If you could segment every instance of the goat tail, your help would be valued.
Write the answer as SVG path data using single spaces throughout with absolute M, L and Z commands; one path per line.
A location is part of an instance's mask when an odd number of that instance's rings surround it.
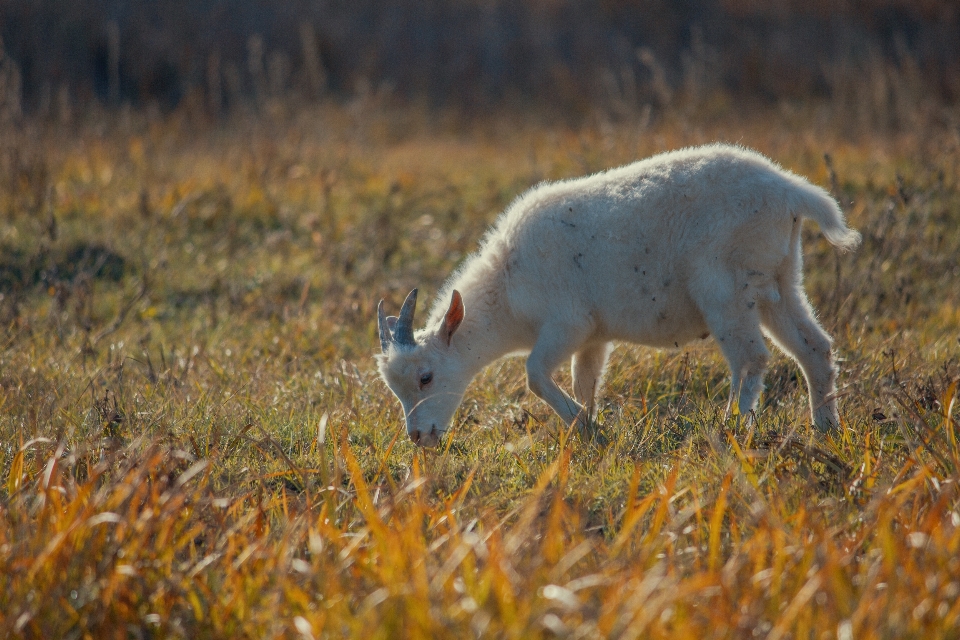
M 838 249 L 845 251 L 855 249 L 861 243 L 861 234 L 857 231 L 848 227 L 844 215 L 837 202 L 830 194 L 823 189 L 804 181 L 800 186 L 801 201 L 797 208 L 802 215 L 817 222 L 827 240 Z

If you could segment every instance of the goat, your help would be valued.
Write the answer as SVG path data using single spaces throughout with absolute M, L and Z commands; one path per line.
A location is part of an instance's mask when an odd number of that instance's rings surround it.
M 382 299 L 377 310 L 382 353 L 377 356 L 380 374 L 402 405 L 409 437 L 420 446 L 435 446 L 448 427 L 470 381 L 488 364 L 507 354 L 525 353 L 528 388 L 550 406 L 568 426 L 594 427 L 595 401 L 614 340 L 668 348 L 713 335 L 733 373 L 726 415 L 734 404 L 747 417 L 757 404 L 770 355 L 763 334 L 799 363 L 806 380 L 813 424 L 823 432 L 840 426 L 835 397 L 837 372 L 831 350 L 832 339 L 819 325 L 802 286 L 801 224 L 804 217 L 816 221 L 829 242 L 842 250 L 857 247 L 861 234 L 847 227 L 837 202 L 828 193 L 754 151 L 736 146 L 716 144 L 673 151 L 587 177 L 540 184 L 514 200 L 484 237 L 479 251 L 466 261 L 441 290 L 425 329 L 413 333 L 417 288 L 406 297 L 398 317 L 385 317 Z M 573 397 L 554 382 L 552 372 L 571 356 Z

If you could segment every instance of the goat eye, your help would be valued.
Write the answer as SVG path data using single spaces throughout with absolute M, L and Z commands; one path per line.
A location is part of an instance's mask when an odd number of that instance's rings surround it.
M 420 387 L 422 388 L 429 384 L 432 380 L 432 373 L 428 373 L 421 374 L 420 381 Z

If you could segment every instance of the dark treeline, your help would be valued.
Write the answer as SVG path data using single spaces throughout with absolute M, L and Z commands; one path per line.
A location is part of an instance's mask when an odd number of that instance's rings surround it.
M 15 65 L 24 110 L 46 110 L 56 101 L 176 105 L 193 95 L 213 111 L 275 95 L 348 96 L 364 91 L 388 91 L 394 96 L 465 108 L 493 106 L 518 99 L 532 99 L 564 109 L 581 109 L 596 104 L 660 104 L 676 98 L 697 99 L 718 93 L 769 101 L 811 96 L 829 96 L 868 76 L 881 83 L 892 74 L 920 86 L 928 98 L 954 104 L 960 97 L 960 10 L 955 0 L 659 0 L 583 2 L 576 0 L 295 0 L 279 3 L 265 0 L 0 0 L 0 28 L 6 65 Z

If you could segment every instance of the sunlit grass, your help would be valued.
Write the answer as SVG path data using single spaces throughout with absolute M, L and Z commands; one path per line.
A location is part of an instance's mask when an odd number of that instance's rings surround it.
M 93 120 L 70 132 L 30 123 L 5 138 L 0 233 L 0 630 L 12 637 L 282 637 L 952 638 L 960 624 L 960 454 L 956 399 L 960 368 L 960 201 L 958 141 L 949 130 L 854 140 L 810 117 L 765 114 L 711 123 L 670 118 L 568 127 L 529 123 L 433 123 L 418 114 L 364 114 L 334 109 L 283 118 L 198 125 L 176 115 L 165 119 Z M 505 360 L 486 370 L 470 388 L 450 436 L 437 451 L 417 451 L 403 433 L 401 409 L 374 372 L 375 304 L 383 296 L 397 306 L 411 286 L 432 294 L 513 196 L 538 181 L 598 170 L 669 148 L 719 139 L 751 145 L 836 192 L 865 241 L 854 255 L 837 256 L 810 225 L 805 240 L 807 287 L 841 358 L 841 434 L 825 439 L 809 427 L 804 383 L 792 361 L 774 357 L 755 427 L 723 419 L 727 368 L 712 344 L 665 352 L 626 346 L 616 350 L 600 409 L 611 442 L 605 449 L 570 438 L 548 408 L 525 390 L 521 361 Z

